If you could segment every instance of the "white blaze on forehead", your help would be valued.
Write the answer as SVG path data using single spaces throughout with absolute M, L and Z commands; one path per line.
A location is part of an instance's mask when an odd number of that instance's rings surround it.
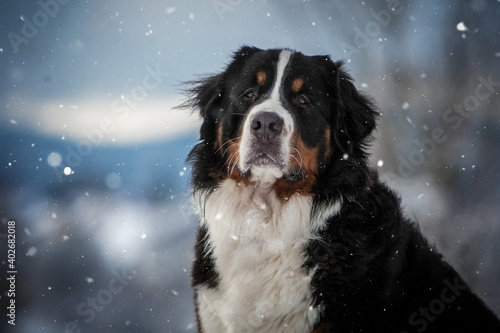
M 285 109 L 281 103 L 280 99 L 280 95 L 282 88 L 285 71 L 288 64 L 291 56 L 293 52 L 289 50 L 283 50 L 280 54 L 278 64 L 277 63 L 276 75 L 271 94 L 269 99 L 266 100 L 252 109 L 249 115 L 249 119 L 253 113 L 261 111 L 272 111 L 276 113 L 284 119 L 284 129 L 291 133 L 293 126 L 293 120 L 289 112 Z
M 273 88 L 271 96 L 271 100 L 275 99 L 279 101 L 279 94 L 282 84 L 282 82 L 285 70 L 288 63 L 290 59 L 290 57 L 292 53 L 290 50 L 284 50 L 280 52 L 279 60 L 277 66 L 276 77 Z
M 250 153 L 250 149 L 252 137 L 250 127 L 253 117 L 260 112 L 273 112 L 283 118 L 284 122 L 281 146 L 281 153 L 284 158 L 286 164 L 288 164 L 289 158 L 290 140 L 292 135 L 294 126 L 293 119 L 290 114 L 281 103 L 280 98 L 284 78 L 287 66 L 294 51 L 286 50 L 282 50 L 279 55 L 279 59 L 276 68 L 276 73 L 275 78 L 269 98 L 251 108 L 249 113 L 244 123 L 241 143 L 240 148 L 240 155 L 239 166 L 242 171 L 247 171 L 249 167 L 246 163 L 246 161 Z

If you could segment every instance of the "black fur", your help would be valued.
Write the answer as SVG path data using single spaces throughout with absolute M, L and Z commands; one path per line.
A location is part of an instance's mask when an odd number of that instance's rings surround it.
M 415 224 L 404 217 L 398 196 L 378 179 L 378 175 L 368 167 L 366 151 L 378 114 L 372 102 L 357 90 L 341 62 L 332 62 L 328 56 L 308 57 L 296 52 L 292 61 L 291 70 L 307 75 L 315 84 L 310 108 L 295 113 L 303 142 L 313 148 L 317 143 L 318 130 L 331 128 L 331 154 L 318 160 L 317 177 L 310 195 L 314 198 L 314 210 L 321 210 L 324 205 L 335 200 L 342 200 L 341 212 L 328 220 L 318 239 L 311 239 L 304 250 L 304 269 L 315 271 L 312 281 L 314 306 L 322 306 L 321 318 L 312 332 L 500 332 L 500 322 L 493 313 L 466 285 L 458 274 L 424 238 Z M 192 165 L 192 185 L 195 192 L 214 189 L 227 175 L 224 168 L 227 157 L 223 149 L 214 149 L 219 124 L 223 123 L 224 135 L 234 136 L 249 107 L 238 98 L 240 86 L 251 84 L 251 73 L 258 66 L 272 66 L 280 50 L 263 50 L 245 46 L 237 52 L 224 72 L 193 82 L 194 87 L 188 91 L 190 100 L 183 106 L 197 109 L 204 120 L 200 132 L 200 141 L 188 155 Z M 205 285 L 212 288 L 217 287 L 219 278 L 211 253 L 206 253 L 207 230 L 199 227 L 192 277 L 193 286 Z M 290 103 L 290 110 L 294 111 L 296 107 Z M 326 151 L 326 147 L 320 146 L 320 151 Z

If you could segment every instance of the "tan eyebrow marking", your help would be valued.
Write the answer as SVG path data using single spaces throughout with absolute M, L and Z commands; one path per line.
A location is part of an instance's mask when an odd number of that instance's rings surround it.
M 260 71 L 256 74 L 257 82 L 261 85 L 263 85 L 265 81 L 266 77 L 266 73 L 264 72 Z
M 304 83 L 304 80 L 299 78 L 298 78 L 294 80 L 292 84 L 292 91 L 296 93 L 297 92 L 300 90 Z

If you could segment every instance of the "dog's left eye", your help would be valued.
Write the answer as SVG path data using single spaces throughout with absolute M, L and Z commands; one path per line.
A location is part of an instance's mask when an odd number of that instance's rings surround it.
M 304 95 L 300 95 L 297 100 L 297 102 L 301 105 L 306 105 L 310 104 L 309 100 Z
M 249 89 L 247 90 L 243 93 L 243 96 L 248 99 L 254 99 L 256 96 L 256 94 L 253 89 Z

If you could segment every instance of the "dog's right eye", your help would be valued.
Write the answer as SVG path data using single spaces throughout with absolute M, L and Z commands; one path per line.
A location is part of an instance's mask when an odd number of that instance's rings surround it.
M 246 90 L 243 94 L 244 97 L 248 99 L 254 99 L 256 96 L 256 94 L 254 90 L 253 89 L 250 89 Z

